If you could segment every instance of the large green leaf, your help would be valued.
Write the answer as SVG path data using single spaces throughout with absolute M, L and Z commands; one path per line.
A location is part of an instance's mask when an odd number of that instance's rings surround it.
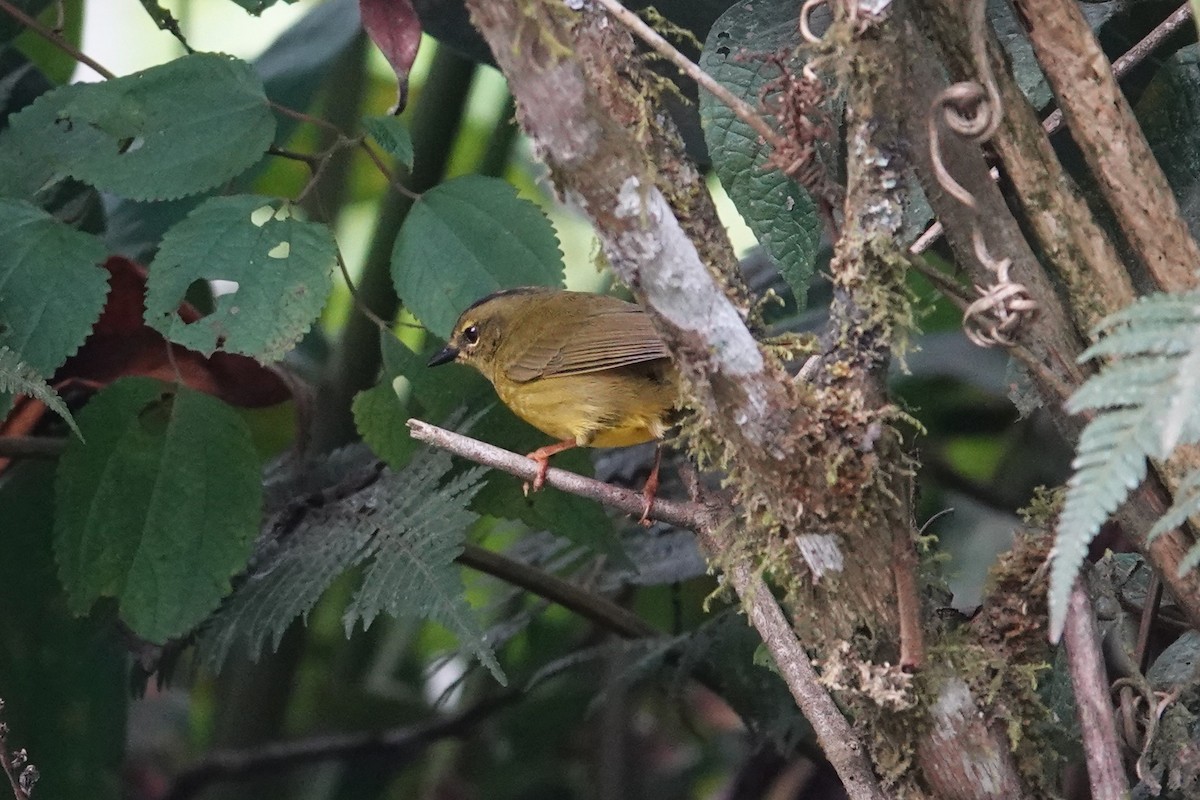
M 145 321 L 173 341 L 208 355 L 217 350 L 248 355 L 266 362 L 278 360 L 298 341 L 322 310 L 330 290 L 332 272 L 336 265 L 336 243 L 327 225 L 299 220 L 292 215 L 292 206 L 271 198 L 246 195 L 208 199 L 167 232 L 149 272 Z M 175 311 L 195 281 L 215 279 L 237 282 L 237 291 L 217 297 L 215 311 L 197 321 L 185 323 Z
M 276 127 L 261 81 L 248 63 L 222 54 L 188 54 L 162 66 L 100 83 L 70 85 L 48 92 L 10 120 L 10 127 L 1 135 L 0 194 L 32 199 L 48 185 L 67 175 L 130 199 L 174 199 L 220 185 L 258 161 L 272 141 Z
M 423 194 L 410 211 L 395 242 L 391 263 L 392 280 L 405 305 L 433 332 L 446 339 L 461 311 L 477 299 L 496 290 L 525 285 L 561 286 L 565 274 L 554 228 L 534 203 L 518 198 L 514 188 L 502 180 L 474 175 L 448 181 Z
M 104 249 L 97 239 L 66 226 L 41 210 L 21 201 L 0 198 L 0 345 L 13 350 L 26 365 L 44 377 L 49 376 L 83 343 L 101 313 L 108 289 L 108 273 L 98 265 L 104 258 Z
M 87 444 L 73 441 L 60 461 L 56 485 L 55 545 L 60 575 L 75 613 L 85 613 L 99 597 L 113 597 L 119 602 L 121 617 L 132 630 L 149 641 L 160 642 L 191 631 L 230 590 L 230 577 L 244 566 L 261 517 L 261 487 L 258 460 L 246 425 L 232 409 L 213 397 L 144 378 L 124 378 L 97 394 L 78 416 Z
M 768 167 L 769 148 L 752 128 L 708 92 L 700 91 L 700 114 L 705 138 L 717 176 L 755 236 L 778 265 L 801 307 L 814 269 L 822 224 L 815 203 L 805 190 L 777 169 Z M 732 92 L 753 106 L 758 106 L 760 92 L 768 82 L 780 76 L 777 54 L 795 52 L 801 43 L 798 28 L 799 4 L 742 0 L 722 15 L 710 30 L 699 62 L 701 67 Z M 803 60 L 794 57 L 787 63 L 798 70 Z
M 333 68 L 337 60 L 347 53 L 362 34 L 356 0 L 326 0 L 314 6 L 277 38 L 253 63 L 254 69 L 261 78 L 270 102 L 292 109 L 311 108 L 316 97 L 337 71 Z M 108 206 L 106 238 L 111 250 L 143 262 L 149 261 L 165 231 L 186 216 L 203 198 L 192 196 L 175 202 L 140 202 L 124 200 Z M 272 160 L 264 156 L 234 180 L 230 192 L 252 191 L 256 179 Z M 300 122 L 285 116 L 278 119 L 276 140 L 286 142 Z

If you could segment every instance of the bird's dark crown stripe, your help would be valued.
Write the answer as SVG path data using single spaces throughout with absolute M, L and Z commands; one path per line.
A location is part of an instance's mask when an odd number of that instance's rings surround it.
M 466 308 L 462 313 L 465 313 L 486 303 L 498 297 L 513 295 L 531 294 L 548 291 L 547 287 L 519 287 L 499 290 L 479 299 Z

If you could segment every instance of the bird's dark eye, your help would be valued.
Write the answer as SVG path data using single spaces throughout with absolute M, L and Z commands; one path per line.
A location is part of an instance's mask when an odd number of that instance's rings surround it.
M 478 326 L 473 325 L 463 330 L 463 337 L 467 344 L 472 345 L 476 344 L 479 339 L 479 331 Z

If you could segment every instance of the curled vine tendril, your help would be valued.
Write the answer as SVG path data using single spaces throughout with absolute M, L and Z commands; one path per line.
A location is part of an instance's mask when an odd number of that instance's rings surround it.
M 1001 98 L 987 56 L 986 0 L 972 0 L 968 14 L 970 45 L 978 81 L 966 81 L 953 84 L 942 91 L 933 101 L 928 119 L 928 131 L 933 169 L 940 186 L 960 203 L 973 211 L 978 211 L 977 198 L 950 174 L 942 158 L 941 127 L 979 146 L 989 141 L 998 128 L 1002 118 Z M 1010 277 L 1011 259 L 994 257 L 988 249 L 977 217 L 973 224 L 971 236 L 975 257 L 996 279 L 988 286 L 975 286 L 981 296 L 966 309 L 963 320 L 965 333 L 972 342 L 982 347 L 1012 347 L 1022 327 L 1037 313 L 1038 304 L 1026 287 Z

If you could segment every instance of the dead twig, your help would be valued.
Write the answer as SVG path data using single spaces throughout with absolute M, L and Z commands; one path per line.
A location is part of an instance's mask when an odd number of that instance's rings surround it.
M 1064 634 L 1070 677 L 1075 696 L 1092 794 L 1094 800 L 1122 800 L 1129 797 L 1129 787 L 1123 770 L 1108 682 L 1104 669 L 1104 657 L 1090 600 L 1081 580 L 1077 581 L 1069 598 Z

